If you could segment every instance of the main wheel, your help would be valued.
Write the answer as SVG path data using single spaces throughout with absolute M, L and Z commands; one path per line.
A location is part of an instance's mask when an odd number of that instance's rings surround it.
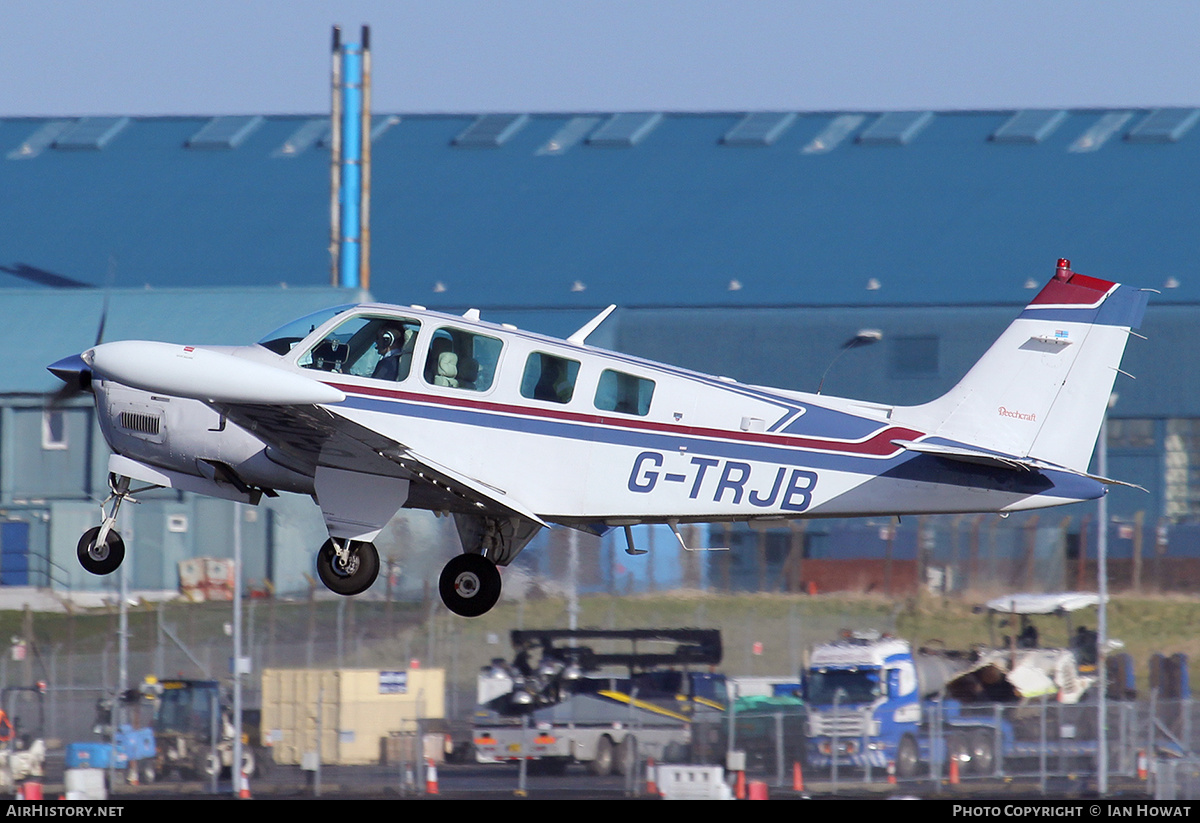
M 491 561 L 479 554 L 467 553 L 456 556 L 446 564 L 440 576 L 439 591 L 444 603 L 452 612 L 465 617 L 474 617 L 482 615 L 492 608 L 499 599 L 503 582 L 496 567 Z
M 991 731 L 984 729 L 975 729 L 969 736 L 969 745 L 971 760 L 971 771 L 978 775 L 991 775 L 995 767 L 995 755 L 994 738 Z
M 906 734 L 900 741 L 896 758 L 896 768 L 897 776 L 901 779 L 911 779 L 916 776 L 919 763 L 919 750 L 915 739 Z
M 77 546 L 77 557 L 82 567 L 91 574 L 106 575 L 116 570 L 122 563 L 125 553 L 124 541 L 115 530 L 109 530 L 103 546 L 98 546 L 97 541 L 101 527 L 93 527 L 82 535 Z
M 590 765 L 590 771 L 597 776 L 607 776 L 612 773 L 615 763 L 615 749 L 612 739 L 605 734 L 598 741 L 595 755 Z
M 317 554 L 316 565 L 319 578 L 328 589 L 343 596 L 357 595 L 367 590 L 375 581 L 378 575 L 380 566 L 378 552 L 372 543 L 366 542 L 350 541 L 348 555 L 344 564 L 339 558 L 332 539 L 325 542 Z
M 627 734 L 618 746 L 615 765 L 617 773 L 623 776 L 628 776 L 636 773 L 638 757 L 638 746 L 636 738 L 631 734 Z

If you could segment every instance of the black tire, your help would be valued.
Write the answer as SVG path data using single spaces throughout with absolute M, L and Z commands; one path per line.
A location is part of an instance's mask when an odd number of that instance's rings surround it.
M 82 567 L 93 575 L 108 575 L 120 567 L 125 555 L 124 541 L 115 530 L 110 530 L 105 538 L 105 547 L 97 547 L 96 543 L 101 527 L 97 526 L 86 531 L 81 537 L 77 545 L 77 557 Z
M 952 733 L 946 738 L 947 757 L 947 761 L 946 765 L 948 774 L 952 762 L 957 762 L 961 771 L 964 763 L 968 760 L 970 753 L 968 742 L 967 735 L 963 733 Z
M 439 580 L 439 592 L 446 607 L 456 614 L 466 617 L 477 617 L 489 611 L 499 599 L 502 587 L 501 577 L 495 565 L 483 555 L 469 553 L 456 556 L 445 565 Z
M 627 776 L 631 774 L 636 774 L 638 755 L 638 745 L 635 735 L 627 734 L 622 740 L 617 749 L 615 765 L 617 773 L 623 776 Z
M 590 765 L 590 770 L 593 775 L 602 777 L 610 775 L 613 771 L 616 758 L 615 748 L 612 739 L 605 734 L 598 742 L 595 756 Z
M 350 541 L 350 551 L 346 565 L 339 563 L 332 539 L 325 542 L 317 554 L 316 563 L 318 575 L 324 585 L 332 592 L 345 596 L 357 595 L 369 589 L 378 576 L 380 566 L 378 553 L 373 544 L 368 542 Z
M 967 742 L 971 759 L 971 772 L 976 775 L 986 776 L 993 775 L 995 768 L 995 753 L 994 734 L 988 729 L 976 729 L 971 732 Z
M 896 759 L 896 767 L 897 777 L 901 779 L 912 779 L 916 776 L 919 765 L 919 749 L 915 739 L 908 735 L 904 735 L 901 739 L 898 747 Z

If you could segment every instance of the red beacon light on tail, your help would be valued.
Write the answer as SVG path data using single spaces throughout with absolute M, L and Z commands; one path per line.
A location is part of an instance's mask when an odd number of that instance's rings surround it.
M 1073 273 L 1070 267 L 1071 265 L 1069 260 L 1064 258 L 1059 258 L 1057 262 L 1057 268 L 1055 276 L 1056 279 L 1065 282 L 1070 280 Z

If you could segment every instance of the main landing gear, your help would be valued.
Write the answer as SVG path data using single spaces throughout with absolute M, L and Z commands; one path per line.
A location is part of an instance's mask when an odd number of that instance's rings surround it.
M 335 593 L 346 596 L 357 595 L 367 590 L 376 581 L 380 566 L 379 556 L 374 544 L 367 542 L 329 538 L 318 552 L 316 561 L 318 576 L 327 588 Z
M 452 558 L 444 567 L 439 580 L 439 591 L 444 603 L 452 612 L 465 617 L 477 617 L 491 609 L 499 599 L 502 587 L 502 580 L 496 565 L 489 559 L 480 554 L 466 553 Z

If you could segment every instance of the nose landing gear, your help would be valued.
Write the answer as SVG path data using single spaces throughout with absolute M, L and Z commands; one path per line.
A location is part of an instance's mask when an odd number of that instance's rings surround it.
M 119 506 L 127 499 L 135 503 L 132 493 L 158 488 L 154 485 L 131 491 L 129 477 L 110 474 L 109 481 L 111 493 L 101 506 L 101 525 L 87 530 L 81 537 L 77 545 L 77 557 L 82 567 L 91 574 L 108 575 L 120 567 L 125 555 L 125 548 L 123 540 L 115 528 Z M 105 507 L 111 502 L 111 511 L 105 513 Z

